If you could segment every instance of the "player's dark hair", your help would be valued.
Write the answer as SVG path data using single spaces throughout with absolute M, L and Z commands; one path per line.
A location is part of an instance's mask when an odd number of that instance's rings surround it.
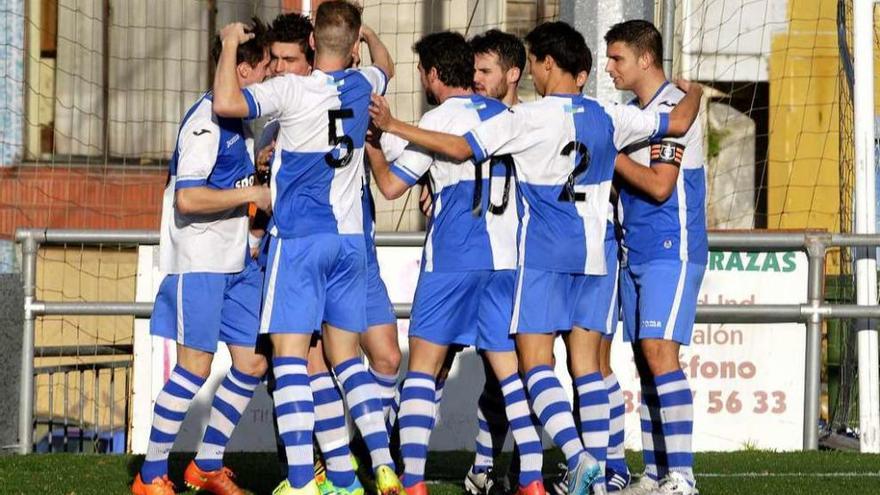
M 421 67 L 426 73 L 433 69 L 437 70 L 438 77 L 446 86 L 460 88 L 472 88 L 474 73 L 474 54 L 469 44 L 460 33 L 449 31 L 427 34 L 414 45 L 413 50 L 418 54 Z
M 310 20 L 305 16 L 298 13 L 279 14 L 272 22 L 268 31 L 268 43 L 278 42 L 283 43 L 293 43 L 298 45 L 310 64 L 313 64 L 314 52 L 309 43 L 309 37 L 313 31 L 313 27 Z
M 469 42 L 473 50 L 474 54 L 482 54 L 493 53 L 498 56 L 502 69 L 506 71 L 514 67 L 518 67 L 521 73 L 524 69 L 526 60 L 526 54 L 523 42 L 515 35 L 495 29 L 492 29 L 481 34 L 474 36 Z
M 320 4 L 315 15 L 314 33 L 317 52 L 325 51 L 337 56 L 346 56 L 350 54 L 353 46 L 359 37 L 362 23 L 361 16 L 361 8 L 352 2 L 345 0 L 330 0 Z
M 252 17 L 250 26 L 246 30 L 246 32 L 253 33 L 254 37 L 246 42 L 239 44 L 236 53 L 236 65 L 246 62 L 253 68 L 264 59 L 268 45 L 267 40 L 267 29 L 265 24 L 257 17 Z M 218 34 L 214 39 L 211 51 L 211 55 L 215 66 L 219 61 L 220 56 L 222 49 L 222 43 Z
M 653 24 L 647 21 L 641 20 L 630 20 L 613 25 L 604 36 L 605 41 L 609 45 L 615 42 L 622 42 L 626 44 L 634 51 L 637 57 L 647 53 L 651 56 L 653 65 L 658 68 L 662 68 L 663 53 L 662 38 L 661 34 Z
M 588 47 L 582 34 L 567 23 L 560 21 L 542 23 L 525 36 L 525 40 L 528 46 L 528 51 L 540 62 L 545 60 L 547 56 L 551 56 L 558 67 L 575 77 L 582 70 L 589 72 L 591 68 L 592 58 Z

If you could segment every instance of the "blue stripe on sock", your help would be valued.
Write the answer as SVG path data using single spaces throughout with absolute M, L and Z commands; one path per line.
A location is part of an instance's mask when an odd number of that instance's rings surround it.
M 237 423 L 241 416 L 241 412 L 239 411 L 233 406 L 224 401 L 220 398 L 215 396 L 214 400 L 212 404 L 212 408 L 217 410 L 233 424 Z
M 665 374 L 654 377 L 654 384 L 658 387 L 681 380 L 686 380 L 686 376 L 683 371 L 679 369 Z
M 315 431 L 324 431 L 331 430 L 342 427 L 346 425 L 346 421 L 344 416 L 338 416 L 334 417 L 316 420 L 315 425 Z
M 248 389 L 240 387 L 227 377 L 223 380 L 221 384 L 221 388 L 224 388 L 240 396 L 251 398 L 254 392 L 253 389 Z
M 693 400 L 692 397 L 692 393 L 690 389 L 685 389 L 660 395 L 660 400 L 662 407 L 680 406 L 681 405 L 692 404 Z
M 668 436 L 673 435 L 691 435 L 693 431 L 693 421 L 678 421 L 676 422 L 670 422 L 664 424 L 664 435 Z
M 176 365 L 173 370 L 173 372 L 185 378 L 194 384 L 200 386 L 204 384 L 206 380 L 206 378 L 201 377 L 187 370 L 180 365 Z
M 305 374 L 289 374 L 281 376 L 276 376 L 276 391 L 286 387 L 291 386 L 309 386 L 309 377 Z
M 183 421 L 186 415 L 186 412 L 178 412 L 172 411 L 156 403 L 154 407 L 154 414 L 159 416 L 165 419 L 173 421 Z
M 276 404 L 275 408 L 277 416 L 282 416 L 286 414 L 305 412 L 314 412 L 314 404 L 309 401 L 296 401 L 280 404 Z
M 261 381 L 263 377 L 258 377 L 247 374 L 239 370 L 234 367 L 230 367 L 230 374 L 234 376 L 237 380 L 243 383 L 256 387 Z
M 222 432 L 211 426 L 207 426 L 204 436 L 203 441 L 205 443 L 216 445 L 225 445 L 229 440 Z

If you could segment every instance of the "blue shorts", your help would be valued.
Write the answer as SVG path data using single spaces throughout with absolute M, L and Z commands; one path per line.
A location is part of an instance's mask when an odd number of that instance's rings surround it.
M 480 270 L 460 272 L 421 272 L 415 294 L 409 334 L 435 344 L 475 346 L 479 349 L 496 352 L 514 351 L 515 341 L 508 333 L 512 309 L 515 274 L 514 270 Z
M 386 286 L 381 277 L 379 266 L 375 257 L 368 258 L 366 275 L 367 279 L 366 308 L 366 319 L 368 327 L 386 324 L 396 324 L 397 320 Z
M 516 270 L 516 286 L 513 315 L 509 333 L 531 333 L 544 334 L 571 330 L 572 320 L 576 291 L 585 275 L 562 272 L 555 272 L 523 267 Z
M 253 347 L 256 342 L 259 326 L 259 310 L 263 281 L 263 273 L 257 263 L 248 259 L 244 271 L 233 274 L 199 272 L 167 275 L 161 282 L 150 321 L 150 334 L 176 340 L 177 344 L 211 353 L 216 351 L 218 340 L 233 345 Z
M 572 320 L 572 324 L 587 330 L 599 331 L 605 338 L 612 339 L 619 319 L 618 296 L 618 242 L 613 238 L 605 240 L 605 254 L 607 274 L 603 276 L 585 275 L 578 279 Z
M 643 264 L 621 267 L 620 286 L 620 294 L 624 325 L 624 340 L 630 342 L 641 339 L 659 339 L 676 341 L 684 345 L 690 345 L 699 292 L 706 266 L 675 260 L 655 260 Z
M 366 330 L 366 256 L 363 235 L 316 234 L 303 237 L 285 239 L 272 237 L 267 262 L 265 287 L 263 293 L 263 306 L 260 333 L 293 333 L 308 334 L 320 331 L 324 322 L 341 329 L 358 333 Z

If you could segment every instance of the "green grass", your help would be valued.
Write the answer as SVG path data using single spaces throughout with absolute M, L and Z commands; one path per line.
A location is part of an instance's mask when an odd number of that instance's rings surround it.
M 724 494 L 761 495 L 770 494 L 880 494 L 880 456 L 830 452 L 784 453 L 750 451 L 734 453 L 703 453 L 696 456 L 698 486 L 703 495 Z M 138 456 L 123 456 L 52 454 L 21 456 L 0 456 L 0 494 L 83 495 L 127 494 L 130 483 L 143 458 Z M 238 473 L 240 484 L 257 494 L 269 493 L 282 476 L 282 469 L 272 454 L 229 454 L 227 463 Z M 431 485 L 431 495 L 461 494 L 460 481 L 474 454 L 464 452 L 434 453 L 429 459 L 427 470 L 430 479 L 437 482 Z M 182 472 L 191 455 L 172 456 L 170 477 L 182 488 Z M 554 476 L 556 463 L 561 460 L 557 453 L 548 452 L 545 462 L 546 476 Z M 637 472 L 642 468 L 639 454 L 630 452 L 628 456 L 631 468 Z M 499 463 L 500 468 L 505 467 L 510 457 L 505 456 Z

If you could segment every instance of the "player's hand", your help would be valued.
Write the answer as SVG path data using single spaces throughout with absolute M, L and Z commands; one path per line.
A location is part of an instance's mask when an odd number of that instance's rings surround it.
M 227 25 L 222 28 L 219 35 L 222 43 L 233 42 L 239 45 L 244 43 L 254 38 L 254 33 L 248 31 L 248 26 L 240 22 L 234 22 Z
M 676 79 L 673 83 L 683 91 L 687 93 L 693 92 L 702 93 L 702 86 L 698 83 L 693 82 L 685 79 Z
M 431 216 L 433 200 L 432 196 L 428 187 L 423 185 L 420 192 L 419 203 L 419 207 L 422 213 L 427 217 Z
M 272 209 L 271 198 L 271 193 L 269 187 L 259 185 L 261 186 L 251 186 L 252 192 L 252 197 L 251 202 L 253 202 L 257 208 L 266 212 L 270 213 Z
M 381 141 L 382 132 L 379 128 L 375 126 L 373 122 L 371 121 L 367 131 L 366 138 L 367 144 L 371 145 L 376 148 L 381 148 L 380 139 Z
M 271 161 L 273 157 L 275 146 L 275 141 L 273 140 L 270 144 L 265 147 L 258 152 L 255 167 L 256 165 L 257 172 L 264 174 L 269 171 Z
M 386 132 L 393 119 L 390 109 L 387 102 L 384 97 L 373 93 L 369 111 L 374 125 L 379 129 Z

